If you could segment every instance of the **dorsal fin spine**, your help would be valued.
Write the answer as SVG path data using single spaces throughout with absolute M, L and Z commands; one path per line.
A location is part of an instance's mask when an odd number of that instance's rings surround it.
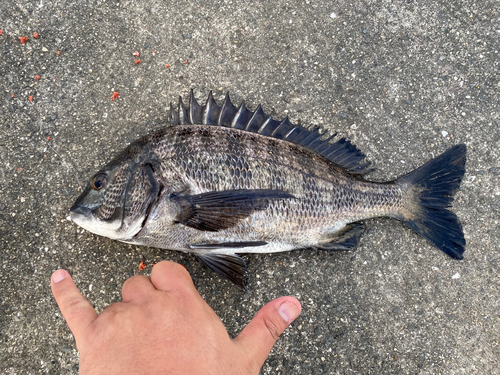
M 253 111 L 251 116 L 245 127 L 246 132 L 247 131 L 251 131 L 250 128 L 252 124 L 252 122 L 258 115 L 258 111 L 261 110 L 261 104 L 259 103 L 256 109 Z
M 190 97 L 190 101 L 189 116 L 191 124 L 202 124 L 203 107 L 199 105 L 194 96 L 193 90 L 191 90 Z
M 210 124 L 211 126 L 210 119 L 210 115 L 214 101 L 212 91 L 210 90 L 205 106 L 203 107 L 202 124 Z
M 221 109 L 221 106 L 218 105 L 213 96 L 213 95 L 211 90 L 205 106 L 204 107 L 203 124 L 216 125 L 218 124 L 218 121 Z
M 262 134 L 266 127 L 270 123 L 272 119 L 271 116 L 269 116 L 260 127 L 257 132 L 257 133 Z
M 222 106 L 219 115 L 217 122 L 217 125 L 222 126 L 231 127 L 231 121 L 234 117 L 237 111 L 236 107 L 235 107 L 231 101 L 229 96 L 229 92 L 227 92 Z
M 330 147 L 330 141 L 338 134 L 336 133 L 332 133 L 334 134 L 327 137 L 327 138 L 323 140 L 321 145 L 319 145 L 316 149 L 320 154 L 324 156 L 324 152 Z
M 256 133 L 263 123 L 265 118 L 267 117 L 262 108 L 261 104 L 259 104 L 248 122 L 246 127 L 245 130 Z
M 179 96 L 179 123 L 180 125 L 191 124 L 191 123 L 189 120 L 189 118 L 188 111 L 184 104 L 182 100 L 182 97 Z
M 285 134 L 284 139 L 290 138 L 288 137 L 295 131 L 296 127 L 293 127 L 292 129 Z
M 293 124 L 289 121 L 289 119 L 287 115 L 273 131 L 270 135 L 271 137 L 275 137 L 281 139 L 283 139 L 283 134 L 279 135 L 276 133 L 280 132 L 282 133 L 285 129 L 287 133 L 290 130 L 287 128 L 293 128 Z
M 231 127 L 238 129 L 246 130 L 247 125 L 252 113 L 252 112 L 248 110 L 245 104 L 245 100 L 244 102 L 243 100 L 231 124 Z
M 170 101 L 171 119 L 171 126 L 174 126 L 179 124 L 179 119 L 178 115 L 173 106 L 171 102 Z

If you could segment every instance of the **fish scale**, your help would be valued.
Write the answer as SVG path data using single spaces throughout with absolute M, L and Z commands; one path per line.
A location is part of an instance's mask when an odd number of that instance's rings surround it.
M 237 108 L 227 94 L 222 105 L 218 105 L 210 93 L 205 105 L 198 104 L 192 92 L 188 107 L 180 99 L 177 112 L 171 104 L 171 125 L 148 135 L 133 143 L 97 173 L 71 209 L 71 217 L 76 223 L 92 232 L 125 242 L 193 253 L 207 266 L 224 278 L 244 289 L 246 265 L 238 253 L 269 253 L 304 248 L 328 250 L 350 250 L 356 246 L 364 229 L 363 219 L 385 216 L 397 218 L 453 258 L 461 259 L 465 245 L 461 224 L 449 208 L 464 173 L 465 145 L 457 145 L 414 171 L 393 181 L 382 183 L 368 182 L 364 176 L 371 171 L 362 153 L 345 138 L 333 142 L 334 135 L 327 135 L 319 128 L 310 129 L 291 123 L 289 119 L 276 120 L 265 114 L 261 106 L 251 112 L 243 103 Z

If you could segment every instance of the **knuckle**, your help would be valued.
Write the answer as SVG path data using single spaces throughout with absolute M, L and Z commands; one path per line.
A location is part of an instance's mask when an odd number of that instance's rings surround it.
M 104 309 L 99 316 L 99 319 L 102 324 L 103 322 L 107 325 L 111 325 L 115 322 L 120 320 L 124 312 L 124 307 L 122 302 L 116 302 Z
M 87 305 L 87 302 L 81 298 L 75 298 L 77 299 L 73 299 L 67 302 L 66 306 L 65 306 L 67 311 L 70 313 L 74 313 L 74 312 L 79 310 Z
M 141 284 L 146 277 L 142 275 L 134 275 L 126 280 L 123 285 L 122 288 L 122 293 L 124 292 L 133 290 L 141 285 Z
M 266 316 L 268 317 L 264 318 L 264 323 L 269 332 L 275 342 L 278 339 L 282 332 L 281 324 L 280 323 L 276 317 L 270 316 Z

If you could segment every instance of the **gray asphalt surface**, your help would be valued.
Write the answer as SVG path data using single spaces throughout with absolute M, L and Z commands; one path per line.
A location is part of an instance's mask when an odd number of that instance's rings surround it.
M 21 1 L 5 0 L 0 3 L 0 218 L 0 374 L 77 374 L 79 361 L 74 341 L 50 293 L 49 275 L 62 266 L 70 271 L 78 286 L 99 312 L 120 298 L 121 284 L 136 273 L 150 274 L 152 264 L 166 258 L 186 265 L 201 295 L 216 311 L 232 336 L 237 334 L 265 302 L 282 295 L 295 295 L 303 304 L 303 314 L 279 340 L 261 371 L 266 374 L 498 374 L 500 352 L 499 255 L 500 183 L 499 63 L 500 15 L 497 1 L 362 1 L 219 1 L 215 2 L 138 0 L 110 1 Z M 123 244 L 85 232 L 66 219 L 71 205 L 94 172 L 130 142 L 162 125 L 169 118 L 168 104 L 182 94 L 185 99 L 191 87 L 202 101 L 211 89 L 220 102 L 228 90 L 237 104 L 245 99 L 251 109 L 259 105 L 279 118 L 289 115 L 292 121 L 321 125 L 351 139 L 378 168 L 368 178 L 382 182 L 405 174 L 453 145 L 466 142 L 468 150 L 467 172 L 453 207 L 464 226 L 467 248 L 464 261 L 453 261 L 394 219 L 369 220 L 358 250 L 344 254 L 305 250 L 273 255 L 248 255 L 250 290 L 245 295 L 204 268 L 191 255 Z M 135 64 L 134 50 L 140 52 L 141 64 Z M 148 267 L 140 273 L 138 266 L 142 260 Z M 109 100 L 114 91 L 120 92 L 117 100 Z M 30 37 L 22 46 L 20 36 Z

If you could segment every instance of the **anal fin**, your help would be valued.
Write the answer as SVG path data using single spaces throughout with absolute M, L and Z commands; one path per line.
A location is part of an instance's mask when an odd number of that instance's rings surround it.
M 351 250 L 356 247 L 360 237 L 365 230 L 365 225 L 362 223 L 353 223 L 346 226 L 343 232 L 336 238 L 329 242 L 323 243 L 315 246 L 315 248 L 320 250 L 335 251 L 342 251 Z
M 247 268 L 245 261 L 239 255 L 221 254 L 212 254 L 195 254 L 198 259 L 206 266 L 224 279 L 234 283 L 239 288 L 245 291 L 247 290 L 246 272 Z

